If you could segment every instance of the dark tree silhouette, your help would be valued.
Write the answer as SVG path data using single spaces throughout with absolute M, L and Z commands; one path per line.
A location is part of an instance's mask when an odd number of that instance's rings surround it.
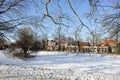
M 35 33 L 31 30 L 33 29 L 27 28 L 23 28 L 19 30 L 18 33 L 18 40 L 16 41 L 17 47 L 21 48 L 23 53 L 23 56 L 26 57 L 30 55 L 30 54 L 29 50 L 33 47 L 36 42 L 36 38 L 37 40 Z

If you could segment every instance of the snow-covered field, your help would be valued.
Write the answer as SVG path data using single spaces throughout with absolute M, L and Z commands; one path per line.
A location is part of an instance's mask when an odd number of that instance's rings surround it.
M 3 80 L 4 80 L 6 76 L 7 79 L 6 80 L 7 80 L 12 77 L 7 77 L 9 76 L 14 76 L 11 78 L 17 77 L 20 76 L 19 78 L 23 78 L 21 77 L 25 78 L 26 75 L 28 77 L 32 76 L 32 79 L 33 80 L 33 78 L 39 78 L 38 80 L 46 77 L 48 79 L 55 80 L 59 78 L 61 78 L 65 80 L 86 80 L 120 80 L 120 56 L 116 55 L 104 54 L 90 54 L 92 55 L 81 53 L 76 53 L 58 52 L 45 52 L 41 51 L 36 54 L 36 57 L 31 58 L 23 60 L 15 58 L 9 58 L 2 53 L 4 52 L 0 52 L 0 73 L 1 80 L 3 76 Z M 18 79 L 20 80 L 22 79 Z M 36 76 L 38 77 L 35 77 Z

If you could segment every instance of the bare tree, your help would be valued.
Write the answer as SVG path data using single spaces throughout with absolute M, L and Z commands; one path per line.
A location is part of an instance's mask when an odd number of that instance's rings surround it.
M 110 0 L 111 1 L 107 0 L 106 1 L 110 4 L 104 4 L 104 1 L 102 0 L 89 0 L 89 5 L 91 6 L 89 16 L 90 17 L 96 18 L 94 19 L 96 20 L 100 20 L 102 24 L 103 28 L 105 28 L 104 32 L 106 29 L 107 31 L 106 30 L 107 34 L 109 32 L 113 34 L 111 36 L 110 39 L 115 36 L 115 35 L 119 33 L 120 29 L 120 10 L 119 12 L 120 6 L 120 1 L 118 0 L 112 0 L 114 1 Z M 110 12 L 112 9 L 113 12 L 112 13 Z M 101 19 L 100 17 L 102 16 L 102 19 L 102 20 L 99 19 Z
M 56 31 L 54 36 L 54 40 L 58 43 L 58 51 L 62 50 L 61 49 L 61 44 L 65 42 L 66 42 L 66 37 L 64 33 L 63 35 L 62 28 L 63 27 L 59 26 Z
M 17 28 L 15 27 L 19 25 L 23 22 L 18 22 L 18 20 L 19 20 L 23 17 L 19 15 L 23 13 L 22 12 L 23 10 L 21 9 L 25 8 L 24 5 L 24 0 L 0 0 L 0 36 L 3 38 L 7 38 L 8 39 L 6 35 L 5 36 L 6 32 L 10 32 L 14 30 L 14 28 Z
M 66 21 L 71 21 L 72 23 L 72 17 L 71 19 L 69 15 L 63 12 L 65 11 L 64 8 L 61 6 L 64 6 L 60 3 L 64 2 L 63 0 L 0 0 L 0 36 L 5 37 L 5 32 L 8 31 L 12 30 L 22 22 L 16 22 L 17 21 L 19 20 L 15 19 L 14 20 L 15 22 L 13 22 L 13 19 L 12 13 L 15 13 L 15 17 L 17 14 L 17 18 L 19 14 L 20 18 L 21 18 L 21 14 L 24 12 L 20 9 L 24 9 L 22 8 L 25 7 L 24 1 L 25 2 L 29 4 L 29 5 L 33 5 L 33 3 L 36 9 L 37 7 L 40 15 L 37 17 L 40 18 L 38 21 L 36 20 L 33 21 L 33 22 L 30 20 L 27 21 L 31 24 L 29 25 L 33 25 L 34 22 L 35 21 L 37 21 L 34 26 L 36 26 L 40 25 L 40 30 L 44 33 L 44 30 L 42 30 L 47 28 L 44 24 L 46 20 L 50 20 L 48 21 L 51 22 L 55 25 L 63 27 L 69 27 L 69 26 Z M 105 28 L 106 29 L 112 29 L 108 31 L 112 31 L 113 33 L 111 37 L 113 37 L 115 34 L 117 37 L 117 33 L 119 36 L 120 26 L 120 10 L 119 12 L 120 6 L 120 1 L 118 0 L 113 0 L 115 1 L 111 3 L 113 4 L 111 5 L 105 5 L 105 4 L 104 0 L 87 0 L 89 3 L 90 9 L 89 13 L 87 17 L 90 17 L 95 20 L 95 22 L 96 24 L 98 19 L 99 20 L 103 23 L 101 23 Z M 90 27 L 90 26 L 83 21 L 82 18 L 77 11 L 73 2 L 72 4 L 72 0 L 65 0 L 65 4 L 69 9 L 70 13 L 74 15 L 76 18 L 75 22 L 78 22 L 80 28 L 79 30 L 79 34 L 82 30 L 84 26 L 90 33 L 93 37 L 95 35 L 92 31 Z M 114 11 L 110 14 L 104 14 L 106 13 L 108 8 L 113 10 Z M 9 20 L 7 21 L 3 18 L 7 16 L 8 18 L 9 16 Z M 78 1 L 75 2 L 80 3 L 84 1 L 85 0 L 82 0 Z M 50 11 L 53 8 L 54 8 L 54 12 Z M 56 8 L 55 8 L 51 6 L 55 5 Z M 107 2 L 111 2 L 112 1 L 107 0 Z M 34 2 L 31 4 L 29 3 Z M 22 17 L 24 15 L 23 13 Z M 34 19 L 32 18 L 31 18 L 32 20 Z M 41 29 L 42 26 L 43 29 Z M 101 20 L 102 18 L 102 22 Z M 28 8 L 28 5 L 27 6 Z M 54 13 L 55 12 L 57 13 Z
M 120 1 L 119 0 L 115 0 L 111 1 L 107 0 L 107 2 L 110 4 L 102 4 L 105 2 L 101 0 L 89 0 L 89 3 L 91 7 L 91 12 L 93 12 L 91 15 L 97 18 L 95 19 L 97 20 L 101 20 L 99 19 L 94 15 L 100 16 L 98 15 L 101 13 L 100 9 L 103 11 L 101 15 L 102 17 L 103 15 L 101 22 L 101 23 L 103 27 L 105 32 L 110 33 L 110 35 L 109 39 L 113 39 L 111 38 L 116 37 L 117 44 L 116 45 L 116 53 L 120 53 L 119 50 L 119 43 L 118 39 L 119 41 L 120 29 L 120 9 L 119 11 L 120 7 Z M 112 9 L 112 13 L 110 12 Z
M 26 57 L 30 55 L 29 50 L 33 47 L 36 42 L 36 38 L 37 40 L 35 33 L 31 30 L 33 29 L 27 28 L 23 28 L 19 30 L 18 33 L 18 40 L 16 42 L 17 46 L 22 49 L 23 53 L 23 57 Z

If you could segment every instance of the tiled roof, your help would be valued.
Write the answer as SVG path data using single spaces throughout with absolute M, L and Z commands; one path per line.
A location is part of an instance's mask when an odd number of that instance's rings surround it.
M 118 41 L 112 40 L 105 40 L 101 43 L 105 46 L 107 46 L 112 43 L 113 44 L 114 44 Z

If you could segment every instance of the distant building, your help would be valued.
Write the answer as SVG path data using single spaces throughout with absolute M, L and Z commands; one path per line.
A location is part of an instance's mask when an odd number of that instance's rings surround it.
M 90 47 L 91 45 L 87 42 L 79 42 L 79 44 L 78 44 L 80 48 L 79 51 L 84 53 L 87 52 L 91 52 Z
M 64 51 L 75 52 L 90 53 L 92 52 L 93 53 L 115 53 L 116 49 L 116 45 L 117 41 L 113 40 L 104 40 L 104 41 L 100 43 L 101 42 L 97 43 L 92 44 L 94 43 L 84 42 L 78 42 L 80 41 L 74 42 L 61 42 L 60 45 L 55 40 L 45 40 L 47 41 L 42 41 L 41 43 L 41 47 L 45 49 L 42 50 L 56 51 L 58 50 L 59 46 L 60 46 L 60 51 Z
M 80 49 L 78 45 L 77 46 L 75 42 L 69 42 L 67 46 L 67 49 L 66 50 L 70 52 L 79 52 L 79 48 Z
M 79 42 L 80 50 L 80 52 L 87 53 L 91 53 L 89 52 L 96 53 L 110 53 L 114 51 L 115 49 L 114 50 L 115 44 L 116 43 L 112 43 L 115 41 L 110 41 L 106 40 L 101 43 L 96 43 L 92 44 L 94 43 L 91 44 L 87 42 Z M 114 44 L 114 45 L 113 46 L 113 44 Z
M 113 40 L 105 40 L 103 41 L 101 46 L 105 46 L 108 47 L 108 51 L 106 52 L 111 53 L 115 53 L 115 52 L 117 41 Z
M 52 51 L 54 51 L 56 47 L 56 43 L 55 40 L 47 40 L 47 50 Z
M 61 42 L 60 47 L 61 47 L 61 51 L 66 51 L 67 47 L 68 47 L 68 43 L 66 42 Z

